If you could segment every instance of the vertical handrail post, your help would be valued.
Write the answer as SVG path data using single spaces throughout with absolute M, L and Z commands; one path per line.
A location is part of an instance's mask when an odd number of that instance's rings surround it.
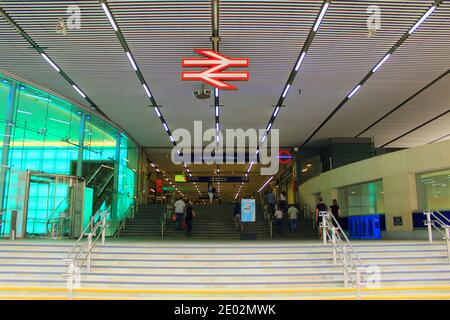
M 92 233 L 91 231 L 88 235 L 88 248 L 87 265 L 87 271 L 90 272 L 91 272 L 91 260 L 92 242 Z
M 337 264 L 337 260 L 336 243 L 336 231 L 334 225 L 331 229 L 332 243 L 333 249 L 332 247 L 333 258 L 333 262 L 335 266 Z
M 344 276 L 344 287 L 347 288 L 348 288 L 348 277 L 347 260 L 347 247 L 345 246 L 342 247 L 343 253 L 343 258 Z
M 106 231 L 106 214 L 104 213 L 102 217 L 102 243 L 103 247 L 105 245 Z
M 446 237 L 445 238 L 447 246 L 447 256 L 449 264 L 450 262 L 450 226 L 446 226 L 445 229 L 445 233 Z
M 361 300 L 361 270 L 360 268 L 356 268 L 356 282 L 355 287 L 356 285 L 356 298 L 357 300 Z
M 431 244 L 433 243 L 432 226 L 431 215 L 431 211 L 429 211 L 424 213 L 427 217 L 427 223 L 428 233 L 429 243 Z
M 322 215 L 322 228 L 323 228 L 322 232 L 323 244 L 326 245 L 327 243 L 327 231 L 326 233 L 327 227 L 327 213 L 325 212 L 320 212 L 318 213 Z

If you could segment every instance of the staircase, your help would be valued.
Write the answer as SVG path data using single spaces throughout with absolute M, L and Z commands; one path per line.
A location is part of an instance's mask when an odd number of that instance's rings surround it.
M 119 236 L 124 237 L 148 237 L 161 238 L 161 228 L 160 221 L 161 215 L 164 209 L 165 205 L 161 204 L 153 204 L 151 205 L 140 205 L 139 210 L 135 215 L 133 219 L 128 219 L 125 223 L 125 228 L 119 232 Z
M 236 230 L 233 220 L 234 204 L 223 204 L 221 205 L 198 205 L 193 207 L 196 214 L 193 225 L 193 230 L 191 238 L 198 239 L 209 239 L 238 240 L 242 237 L 240 230 Z M 125 227 L 120 233 L 120 237 L 142 237 L 161 238 L 161 234 L 160 217 L 165 205 L 141 205 L 134 218 L 127 220 Z M 300 217 L 298 224 L 298 231 L 295 233 L 290 232 L 288 219 L 284 221 L 283 234 L 277 234 L 274 227 L 273 235 L 273 239 L 317 239 L 317 232 L 313 231 L 311 221 Z M 270 231 L 268 221 L 265 220 L 261 209 L 257 206 L 256 215 L 256 223 L 244 223 L 244 233 L 251 233 L 256 234 L 257 239 L 270 239 Z M 164 239 L 183 239 L 188 237 L 185 230 L 175 231 L 175 222 L 168 220 L 164 232 Z
M 94 251 L 92 273 L 83 270 L 81 277 L 81 287 L 74 292 L 74 299 L 273 299 L 355 299 L 354 288 L 343 288 L 342 267 L 333 265 L 330 246 L 325 246 L 318 241 L 247 242 L 237 241 L 189 241 L 183 242 L 137 241 L 108 239 L 105 246 L 98 245 Z M 381 272 L 381 288 L 375 290 L 363 289 L 362 294 L 365 299 L 450 299 L 450 266 L 446 254 L 446 246 L 442 243 L 430 244 L 418 241 L 363 241 L 353 243 L 364 264 L 380 266 Z M 73 243 L 68 241 L 32 241 L 28 240 L 12 241 L 0 240 L 0 299 L 67 299 L 66 283 L 61 274 L 66 270 L 63 262 Z

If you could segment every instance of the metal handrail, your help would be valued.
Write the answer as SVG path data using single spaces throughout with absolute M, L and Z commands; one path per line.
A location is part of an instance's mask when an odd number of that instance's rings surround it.
M 89 223 L 83 231 L 65 259 L 62 260 L 68 265 L 68 269 L 61 275 L 67 279 L 67 285 L 69 292 L 69 299 L 73 299 L 73 293 L 75 278 L 79 273 L 84 264 L 86 264 L 87 273 L 91 271 L 91 258 L 93 250 L 100 236 L 101 236 L 103 246 L 105 244 L 106 232 L 106 217 L 109 213 L 109 211 L 98 211 L 91 219 Z M 96 224 L 95 222 L 96 218 L 100 217 Z M 86 237 L 83 243 L 80 242 Z
M 433 244 L 433 228 L 441 234 L 446 242 L 447 248 L 447 256 L 449 264 L 450 262 L 450 220 L 444 216 L 441 212 L 437 211 L 432 211 L 430 210 L 423 213 L 428 217 L 424 222 L 428 229 L 429 244 Z
M 102 168 L 106 168 L 112 170 L 114 170 L 114 168 L 103 164 L 99 166 L 99 167 L 87 182 L 86 185 L 90 184 L 95 177 L 100 171 Z
M 343 267 L 344 283 L 344 287 L 348 287 L 350 282 L 353 284 L 356 290 L 356 295 L 357 299 L 360 299 L 360 288 L 367 285 L 364 281 L 362 277 L 363 272 L 366 272 L 367 268 L 363 264 L 356 251 L 345 233 L 335 217 L 330 212 L 324 211 L 320 211 L 319 214 L 322 218 L 322 222 L 320 224 L 322 231 L 323 242 L 325 246 L 329 238 L 332 245 L 333 264 L 337 265 L 339 259 Z
M 117 237 L 120 235 L 120 231 L 125 228 L 127 219 L 133 219 L 136 211 L 136 206 L 137 205 L 133 204 L 128 208 L 127 212 L 122 220 L 119 221 L 119 224 L 115 233 L 113 236 L 113 237 Z M 115 221 L 117 221 L 116 219 Z
M 170 212 L 169 211 L 169 205 L 165 205 L 163 208 L 163 210 L 160 217 L 161 231 L 161 237 L 163 240 L 164 236 L 164 232 L 166 224 L 166 222 L 168 218 Z

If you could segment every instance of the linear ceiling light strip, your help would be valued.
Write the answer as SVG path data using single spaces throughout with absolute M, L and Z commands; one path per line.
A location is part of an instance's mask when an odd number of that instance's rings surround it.
M 89 97 L 61 68 L 58 64 L 54 62 L 46 52 L 8 15 L 4 10 L 0 8 L 0 15 L 4 17 L 7 22 L 31 45 L 33 49 L 37 51 L 47 63 L 65 79 L 73 88 L 73 89 L 89 103 L 92 110 L 98 111 L 100 113 L 109 120 L 109 117 L 105 115 Z
M 274 122 L 279 114 L 284 101 L 288 95 L 290 89 L 296 77 L 299 72 L 308 52 L 309 49 L 330 6 L 332 0 L 327 0 L 323 2 L 323 3 L 320 11 L 318 15 L 312 28 L 311 29 L 293 68 L 285 85 L 268 123 L 266 127 L 266 132 L 261 139 L 260 144 L 264 143 L 267 137 L 267 135 L 273 127 Z M 252 162 L 248 168 L 246 173 L 246 177 L 251 170 L 254 163 Z M 259 152 L 259 146 L 257 152 L 257 155 Z
M 258 191 L 259 192 L 261 192 L 269 183 L 273 178 L 273 176 L 271 176 L 264 184 Z
M 431 15 L 442 2 L 442 0 L 435 0 L 434 4 L 430 7 L 424 15 L 406 32 L 403 35 L 379 61 L 371 69 L 365 76 L 350 92 L 341 102 L 325 119 L 314 131 L 303 143 L 301 146 L 305 146 L 321 129 L 361 88 L 381 67 L 410 36 L 414 33 L 427 18 Z
M 450 109 L 439 115 L 421 124 L 405 133 L 397 137 L 382 145 L 381 148 L 383 148 L 392 143 L 399 140 L 400 139 L 423 127 L 433 122 L 446 115 L 450 112 Z
M 415 93 L 397 106 L 391 110 L 374 122 L 369 126 L 356 135 L 355 138 L 359 137 L 366 132 L 393 113 L 401 108 L 419 95 L 426 90 L 450 74 L 450 69 L 448 69 L 448 70 L 432 81 L 424 87 Z
M 124 37 L 109 7 L 106 0 L 99 0 L 100 3 L 104 12 L 108 19 L 122 47 L 125 52 L 127 57 L 130 62 L 131 66 L 135 72 L 141 83 L 144 91 L 149 99 L 156 113 L 162 124 L 164 129 L 168 136 L 171 143 L 176 147 L 176 143 L 173 137 L 170 129 L 151 91 L 150 87 L 144 77 Z M 184 164 L 185 167 L 189 175 L 192 177 L 190 169 Z M 180 154 L 179 150 L 176 151 Z
M 175 190 L 182 196 L 184 196 L 184 194 L 176 187 L 175 182 L 172 182 L 161 169 L 160 169 L 151 161 L 149 161 L 151 166 L 153 167 L 153 169 L 159 173 L 161 173 L 163 177 L 166 181 L 167 182 L 173 187 L 175 187 Z M 201 194 L 196 183 L 194 181 L 194 185 L 196 189 L 199 194 L 200 196 Z

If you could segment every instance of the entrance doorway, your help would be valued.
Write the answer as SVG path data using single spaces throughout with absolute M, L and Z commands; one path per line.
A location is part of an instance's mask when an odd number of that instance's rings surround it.
M 22 238 L 31 237 L 35 237 L 52 239 L 71 238 L 77 237 L 81 234 L 81 230 L 84 223 L 84 195 L 85 183 L 84 179 L 73 176 L 40 173 L 28 171 L 26 176 L 23 211 L 23 217 L 17 219 L 18 223 L 17 235 Z

